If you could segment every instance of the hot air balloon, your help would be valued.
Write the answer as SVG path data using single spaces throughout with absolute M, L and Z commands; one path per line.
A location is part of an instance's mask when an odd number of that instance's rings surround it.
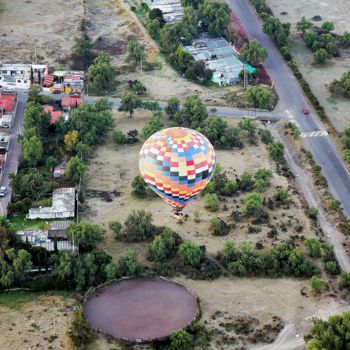
M 174 208 L 176 214 L 180 215 L 181 210 L 197 195 L 204 189 L 209 182 L 214 172 L 215 166 L 215 154 L 213 146 L 207 138 L 200 133 L 191 129 L 180 127 L 173 127 L 157 132 L 147 139 L 142 148 L 139 155 L 139 166 L 142 177 L 151 189 Z

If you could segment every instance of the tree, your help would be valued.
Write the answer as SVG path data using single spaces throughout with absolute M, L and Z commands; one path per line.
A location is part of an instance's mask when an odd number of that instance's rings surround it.
M 189 62 L 189 66 L 186 71 L 185 74 L 186 78 L 190 80 L 197 81 L 203 84 L 207 83 L 211 80 L 213 72 L 209 69 L 207 69 L 205 64 L 204 61 L 200 60 L 201 61 L 191 61 Z
M 153 219 L 152 214 L 143 210 L 139 210 L 137 211 L 133 210 L 127 218 L 125 222 L 119 238 L 123 239 L 126 241 L 131 241 L 138 242 L 146 240 L 154 235 L 155 228 L 153 224 Z
M 18 172 L 15 174 L 9 174 L 10 184 L 14 198 L 18 200 L 29 198 L 32 200 L 37 200 L 42 199 L 46 191 L 46 187 L 43 174 L 37 170 L 29 170 L 25 172 Z
M 328 54 L 326 50 L 322 48 L 321 48 L 314 52 L 314 59 L 315 63 L 319 64 L 323 64 L 327 61 L 328 57 Z
M 86 169 L 86 166 L 82 161 L 79 156 L 74 156 L 69 159 L 64 175 L 69 178 L 73 179 L 76 183 L 79 183 L 80 178 L 83 173 Z
M 346 31 L 344 33 L 338 36 L 338 39 L 341 44 L 349 44 L 350 40 L 350 33 Z
M 337 275 L 339 274 L 339 270 L 338 265 L 336 261 L 327 261 L 325 264 L 325 268 L 326 272 L 332 275 Z
M 267 88 L 262 86 L 255 86 L 247 90 L 247 91 L 245 95 L 247 99 L 247 100 L 253 107 L 258 108 L 267 109 L 271 107 L 272 103 L 273 95 L 271 91 Z
M 34 129 L 37 136 L 41 138 L 48 136 L 49 129 L 50 123 L 50 113 L 43 113 L 43 108 L 38 103 L 34 102 L 29 102 L 26 106 L 24 113 L 24 130 Z
M 21 154 L 23 159 L 27 164 L 30 167 L 36 167 L 41 160 L 43 155 L 43 149 L 42 144 L 39 138 L 35 135 L 28 138 L 22 138 L 20 141 Z
M 155 236 L 154 240 L 148 245 L 148 251 L 149 259 L 152 261 L 162 262 L 167 259 L 174 254 L 176 242 L 171 229 L 165 228 L 163 234 Z
M 181 111 L 175 115 L 175 120 L 179 125 L 184 126 L 188 126 L 194 129 L 200 127 L 203 122 L 207 119 L 208 115 L 207 109 L 201 100 L 197 95 L 193 95 L 186 98 L 186 100 Z
M 325 283 L 320 277 L 316 276 L 312 276 L 312 278 L 310 280 L 310 285 L 313 290 L 318 294 L 319 294 L 324 290 L 325 284 Z
M 274 141 L 273 143 L 269 144 L 268 148 L 269 152 L 271 158 L 277 162 L 282 162 L 284 158 L 284 146 L 282 142 L 278 141 Z
M 195 9 L 198 9 L 201 4 L 202 4 L 204 0 L 181 0 L 181 5 L 184 7 L 191 7 Z
M 130 94 L 123 96 L 121 100 L 121 104 L 119 108 L 117 109 L 120 111 L 129 112 L 129 117 L 131 118 L 133 114 L 135 109 L 140 107 L 141 105 L 141 100 L 131 94 Z
M 331 83 L 329 88 L 331 92 L 337 93 L 341 93 L 342 94 L 346 97 L 350 97 L 350 71 L 343 73 L 340 79 L 338 80 L 336 79 Z
M 270 181 L 273 177 L 273 174 L 271 170 L 270 169 L 260 168 L 255 172 L 254 177 L 255 182 L 254 187 L 257 189 L 262 189 L 270 185 Z
M 187 331 L 183 330 L 177 330 L 171 334 L 170 339 L 170 347 L 169 345 L 170 350 L 180 350 L 178 349 L 184 350 L 188 350 L 192 349 L 193 345 L 193 338 Z
M 248 62 L 250 64 L 254 66 L 260 63 L 266 59 L 268 55 L 267 50 L 260 45 L 257 40 L 250 40 L 249 42 L 243 45 L 240 51 L 240 57 L 244 60 Z
M 31 257 L 29 253 L 25 250 L 21 249 L 17 251 L 13 248 L 4 251 L 3 256 L 0 256 L 0 285 L 5 288 L 9 288 L 15 283 L 23 280 L 26 275 L 32 267 Z
M 122 224 L 118 221 L 113 221 L 109 223 L 109 227 L 115 234 L 117 238 L 120 234 L 122 228 Z
M 260 136 L 261 140 L 263 143 L 268 145 L 269 144 L 273 142 L 273 138 L 271 133 L 270 130 L 261 130 L 260 132 Z
M 247 131 L 249 137 L 252 142 L 253 140 L 254 142 L 257 129 L 255 122 L 251 119 L 249 118 L 245 118 L 239 122 L 239 128 L 242 130 Z
M 350 125 L 344 129 L 341 139 L 340 140 L 340 141 L 342 145 L 345 150 L 350 150 Z
M 296 24 L 296 27 L 297 31 L 302 33 L 302 35 L 304 35 L 306 31 L 312 27 L 312 22 L 309 21 L 303 16 L 300 21 L 299 20 Z
M 160 131 L 163 127 L 162 118 L 162 114 L 159 112 L 153 116 L 152 120 L 144 125 L 142 129 L 141 135 L 144 141 L 145 140 L 149 138 L 149 137 L 158 131 Z
M 126 256 L 121 257 L 119 260 L 119 270 L 121 275 L 124 276 L 134 276 L 139 274 L 143 270 L 141 265 L 138 264 L 137 259 L 137 253 L 133 250 L 128 250 Z
M 304 338 L 307 343 L 305 348 L 308 350 L 323 350 L 328 349 L 347 350 L 349 343 L 350 321 L 350 312 L 345 312 L 342 314 L 329 317 L 328 321 L 317 319 L 314 320 L 314 324 L 310 331 Z
M 79 132 L 76 130 L 71 130 L 73 131 L 69 131 L 64 137 L 64 139 L 65 147 L 67 152 L 72 152 L 76 151 L 79 140 Z
M 112 262 L 108 264 L 107 264 L 104 269 L 106 274 L 107 280 L 111 280 L 115 279 L 117 273 L 117 269 L 116 265 Z
M 316 46 L 319 46 L 319 40 L 317 32 L 311 31 L 304 34 L 303 39 L 306 45 L 310 48 L 312 48 Z
M 308 249 L 308 252 L 311 257 L 320 257 L 321 255 L 321 244 L 319 240 L 314 238 L 308 238 L 307 240 L 306 238 L 305 244 Z
M 214 218 L 210 220 L 210 231 L 211 231 L 213 235 L 219 236 L 223 236 L 228 234 L 230 230 L 230 225 L 228 224 L 223 220 L 219 218 Z
M 83 345 L 87 345 L 93 342 L 97 339 L 97 335 L 89 325 L 85 319 L 84 312 L 82 306 L 78 306 L 74 311 L 72 317 L 72 321 L 69 332 L 69 335 L 73 342 L 75 346 L 79 347 Z
M 204 255 L 203 250 L 196 244 L 190 241 L 185 241 L 187 242 L 182 243 L 179 248 L 179 253 L 182 258 L 185 262 L 186 263 L 194 267 L 198 267 Z
M 214 2 L 210 2 L 209 0 L 205 0 L 203 4 L 200 5 L 199 10 L 199 18 L 202 22 L 202 27 L 208 31 L 208 33 L 214 36 L 219 36 L 223 35 L 228 26 L 230 19 L 230 10 L 227 4 L 220 3 Z
M 74 45 L 73 47 L 74 51 L 79 58 L 83 61 L 84 67 L 86 69 L 89 67 L 92 62 L 92 60 L 94 55 L 92 50 L 94 49 L 94 45 L 89 36 L 85 33 L 84 35 L 80 37 L 76 37 L 74 40 Z
M 130 40 L 128 43 L 127 50 L 128 54 L 126 60 L 126 61 L 131 63 L 134 67 L 138 64 L 142 63 L 141 62 L 145 57 L 144 46 L 137 41 L 135 40 Z
M 78 245 L 81 251 L 89 251 L 93 250 L 96 246 L 102 239 L 102 230 L 100 226 L 96 224 L 92 224 L 84 221 L 77 223 L 71 223 L 68 227 L 66 231 L 67 236 L 72 242 L 74 239 L 74 244 Z
M 323 23 L 321 27 L 326 33 L 330 33 L 333 29 L 334 30 L 335 27 L 333 22 L 327 21 Z
M 92 87 L 101 92 L 111 89 L 112 85 L 113 85 L 116 74 L 114 67 L 111 64 L 111 58 L 108 54 L 104 52 L 100 52 L 91 65 L 88 70 L 88 77 Z
M 249 216 L 256 216 L 261 210 L 263 206 L 263 198 L 261 194 L 256 192 L 253 192 L 248 194 L 243 197 L 243 205 L 241 209 L 242 213 Z
M 214 193 L 208 193 L 204 196 L 205 206 L 209 211 L 214 212 L 215 212 L 219 210 L 219 201 L 217 195 Z
M 171 120 L 175 118 L 174 117 L 180 110 L 180 101 L 177 97 L 173 97 L 169 99 L 165 108 L 165 112 L 166 112 Z
M 281 21 L 276 17 L 272 16 L 268 16 L 264 22 L 263 27 L 263 29 L 264 33 L 268 34 L 276 44 L 279 47 L 286 45 L 288 36 L 290 35 L 290 30 L 291 24 L 289 23 L 281 23 Z
M 139 175 L 135 176 L 132 182 L 132 195 L 137 198 L 145 198 L 150 195 L 150 190 L 153 194 L 153 191 L 149 189 L 146 183 L 143 178 Z

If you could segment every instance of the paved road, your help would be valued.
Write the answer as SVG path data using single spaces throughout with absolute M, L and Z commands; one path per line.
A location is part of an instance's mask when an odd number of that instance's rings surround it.
M 23 125 L 24 109 L 26 101 L 28 97 L 27 93 L 23 91 L 17 91 L 18 95 L 17 96 L 18 101 L 17 108 L 12 129 L 12 133 L 10 136 L 10 144 L 9 149 L 7 153 L 7 157 L 6 161 L 5 168 L 1 177 L 1 186 L 6 186 L 9 192 L 6 196 L 0 199 L 0 210 L 1 216 L 5 216 L 7 213 L 7 207 L 11 197 L 11 189 L 9 186 L 9 180 L 8 175 L 12 173 L 16 173 L 18 168 L 19 160 L 19 155 L 20 151 L 18 142 L 17 141 L 17 135 L 21 130 Z
M 269 55 L 264 65 L 274 84 L 280 99 L 279 103 L 274 114 L 286 111 L 290 117 L 294 119 L 299 128 L 302 133 L 306 133 L 324 130 L 318 119 L 314 110 L 304 95 L 298 83 L 292 74 L 287 65 L 269 38 L 261 30 L 262 23 L 251 6 L 249 0 L 227 0 L 229 5 L 233 12 L 239 19 L 247 34 L 251 38 L 257 39 L 268 51 Z M 325 136 L 307 137 L 304 139 L 306 147 L 311 151 L 316 162 L 322 167 L 324 176 L 327 178 L 330 188 L 335 196 L 340 200 L 346 214 L 350 217 L 350 175 L 343 163 L 329 137 Z M 311 110 L 310 116 L 305 117 L 301 111 L 305 107 Z

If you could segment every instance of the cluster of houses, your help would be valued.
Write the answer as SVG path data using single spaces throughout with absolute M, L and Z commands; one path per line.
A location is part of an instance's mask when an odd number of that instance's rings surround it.
M 76 250 L 77 248 L 74 243 L 69 241 L 67 236 L 66 231 L 71 221 L 76 215 L 76 188 L 60 188 L 53 191 L 52 198 L 52 202 L 50 207 L 30 208 L 26 218 L 30 220 L 38 219 L 47 220 L 47 229 L 28 229 L 17 231 L 17 233 L 22 240 L 29 243 L 34 246 L 38 247 L 42 247 L 52 252 L 56 248 L 59 250 Z

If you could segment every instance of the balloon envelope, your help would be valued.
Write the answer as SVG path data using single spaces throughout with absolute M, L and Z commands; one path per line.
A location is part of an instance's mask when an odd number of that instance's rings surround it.
M 139 155 L 139 166 L 142 177 L 151 189 L 178 211 L 182 209 L 199 193 L 204 189 L 209 182 L 213 174 L 215 167 L 215 153 L 212 145 L 207 138 L 200 133 L 191 129 L 180 127 L 176 127 L 162 130 L 152 135 L 144 144 Z

